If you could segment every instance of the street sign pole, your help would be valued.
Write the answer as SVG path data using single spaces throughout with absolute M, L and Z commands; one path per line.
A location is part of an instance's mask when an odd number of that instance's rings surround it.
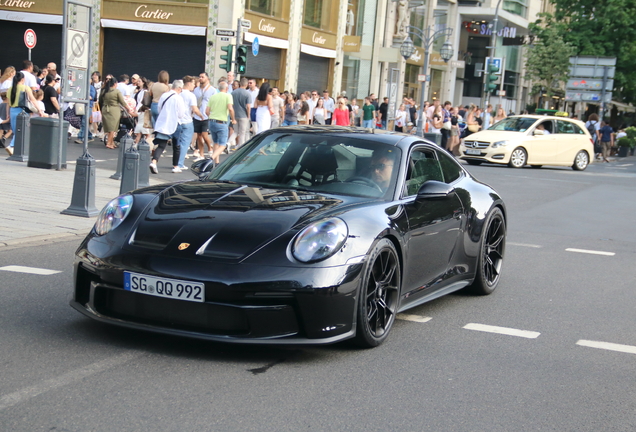
M 89 77 L 91 62 L 89 53 L 92 40 L 92 27 L 89 20 L 84 32 L 72 30 L 71 49 L 72 57 L 68 57 L 67 43 L 69 39 L 69 5 L 86 8 L 86 17 L 92 17 L 92 6 L 73 0 L 64 0 L 63 9 L 63 21 L 61 71 L 61 102 L 85 103 L 86 107 L 83 119 L 84 130 L 83 145 L 83 154 L 77 159 L 73 185 L 72 200 L 70 206 L 60 213 L 83 217 L 91 217 L 97 215 L 99 211 L 95 206 L 95 169 L 96 161 L 88 152 L 89 123 L 88 118 L 91 114 L 90 105 L 90 86 Z M 59 121 L 59 143 L 58 170 L 61 169 L 62 146 L 67 140 L 63 126 L 63 112 L 60 112 Z

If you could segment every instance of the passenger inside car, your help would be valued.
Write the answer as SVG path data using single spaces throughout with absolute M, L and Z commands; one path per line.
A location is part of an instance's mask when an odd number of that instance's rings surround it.
M 536 126 L 536 130 L 540 130 L 543 131 L 543 135 L 549 135 L 551 132 L 547 129 L 551 129 L 551 122 L 542 122 Z

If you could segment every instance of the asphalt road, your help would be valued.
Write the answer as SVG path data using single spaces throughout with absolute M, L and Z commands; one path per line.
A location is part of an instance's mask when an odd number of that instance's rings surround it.
M 507 251 L 501 283 L 492 296 L 450 295 L 411 310 L 397 322 L 387 343 L 372 350 L 359 350 L 345 343 L 321 347 L 257 347 L 202 342 L 109 327 L 83 317 L 68 306 L 72 283 L 71 263 L 76 243 L 64 242 L 42 246 L 0 250 L 0 266 L 17 265 L 60 271 L 49 276 L 0 270 L 0 363 L 0 431 L 297 431 L 302 430 L 325 431 L 632 431 L 636 429 L 636 391 L 632 383 L 636 370 L 636 334 L 634 330 L 634 287 L 636 188 L 636 157 L 610 164 L 596 165 L 581 173 L 559 168 L 513 170 L 494 166 L 468 167 L 481 180 L 494 186 L 506 200 L 509 214 Z

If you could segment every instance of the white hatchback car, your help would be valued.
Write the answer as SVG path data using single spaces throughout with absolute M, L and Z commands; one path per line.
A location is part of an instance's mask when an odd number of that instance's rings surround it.
M 582 122 L 564 117 L 543 116 L 535 115 L 521 115 L 508 117 L 496 123 L 488 129 L 474 133 L 465 138 L 460 147 L 460 157 L 472 165 L 478 165 L 485 162 L 490 163 L 507 164 L 511 167 L 520 168 L 528 164 L 533 167 L 539 168 L 544 165 L 570 166 L 575 170 L 584 170 L 593 159 L 594 151 L 592 138 Z

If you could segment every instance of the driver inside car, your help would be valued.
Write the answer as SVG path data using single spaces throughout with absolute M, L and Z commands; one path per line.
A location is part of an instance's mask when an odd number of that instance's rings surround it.
M 391 182 L 395 159 L 395 153 L 390 149 L 383 149 L 374 151 L 371 160 L 369 168 L 370 170 L 370 177 L 382 190 L 382 192 L 386 192 Z

